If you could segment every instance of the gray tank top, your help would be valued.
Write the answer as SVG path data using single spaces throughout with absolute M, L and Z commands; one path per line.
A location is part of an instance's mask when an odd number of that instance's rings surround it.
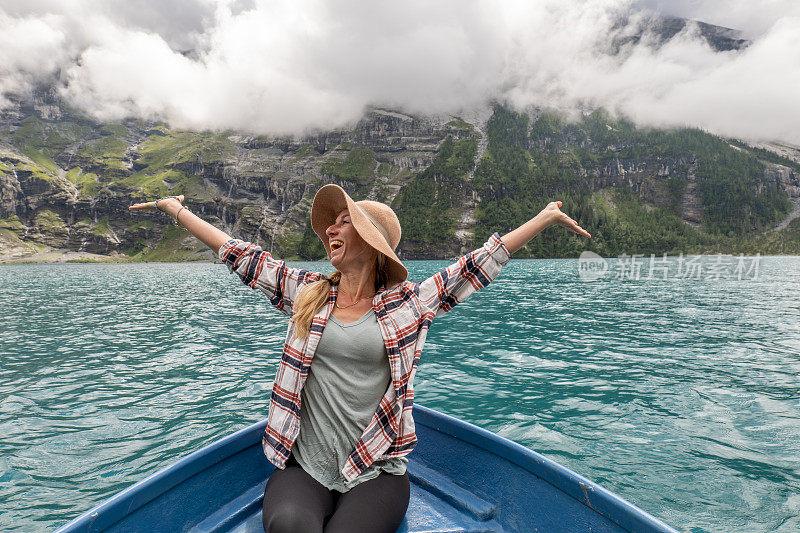
M 331 315 L 324 329 L 302 392 L 300 430 L 292 452 L 300 466 L 315 479 L 330 490 L 345 492 L 362 482 L 376 477 L 382 472 L 400 475 L 405 474 L 407 461 L 404 457 L 377 461 L 352 481 L 347 482 L 341 472 L 347 459 L 372 418 L 391 381 L 389 362 L 375 313 L 371 309 L 355 322 L 346 324 Z

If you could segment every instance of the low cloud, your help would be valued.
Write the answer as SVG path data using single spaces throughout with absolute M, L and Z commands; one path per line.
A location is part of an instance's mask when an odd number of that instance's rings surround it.
M 719 134 L 755 140 L 780 140 L 800 144 L 800 7 L 783 0 L 733 0 L 724 12 L 711 1 L 586 0 L 568 3 L 557 0 L 491 2 L 487 0 L 429 2 L 285 1 L 170 0 L 155 3 L 75 0 L 64 7 L 60 1 L 5 1 L 0 13 L 0 95 L 28 93 L 35 84 L 54 83 L 68 102 L 100 119 L 115 120 L 131 116 L 166 120 L 174 126 L 195 129 L 235 129 L 267 134 L 296 134 L 310 129 L 339 127 L 359 118 L 368 104 L 434 114 L 457 114 L 499 99 L 523 109 L 533 106 L 573 111 L 600 106 L 631 117 L 642 125 L 701 127 Z M 681 16 L 740 29 L 753 43 L 742 51 L 713 50 L 692 23 L 662 47 L 648 38 L 626 39 L 645 30 L 652 13 Z
M 704 22 L 741 31 L 744 37 L 748 39 L 757 39 L 766 33 L 780 20 L 793 17 L 800 17 L 800 3 L 795 0 L 725 0 L 723 4 L 718 0 L 640 0 L 634 4 L 634 9 L 644 9 L 671 16 L 675 16 Z

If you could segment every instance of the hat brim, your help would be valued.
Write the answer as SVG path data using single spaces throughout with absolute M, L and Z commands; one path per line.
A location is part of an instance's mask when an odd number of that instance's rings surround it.
M 364 212 L 340 186 L 333 184 L 329 184 L 322 187 L 315 195 L 311 210 L 312 228 L 321 240 L 330 259 L 331 251 L 328 237 L 326 233 L 327 228 L 334 224 L 338 215 L 345 209 L 349 211 L 351 222 L 359 235 L 366 243 L 387 257 L 389 278 L 387 283 L 389 287 L 406 280 L 408 276 L 408 272 L 390 245 L 377 227 L 372 223 Z

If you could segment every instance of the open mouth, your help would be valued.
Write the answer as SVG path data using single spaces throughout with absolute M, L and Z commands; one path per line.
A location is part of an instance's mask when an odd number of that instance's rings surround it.
M 338 240 L 334 240 L 330 242 L 330 245 L 331 251 L 335 250 L 342 247 L 344 243 L 342 241 Z

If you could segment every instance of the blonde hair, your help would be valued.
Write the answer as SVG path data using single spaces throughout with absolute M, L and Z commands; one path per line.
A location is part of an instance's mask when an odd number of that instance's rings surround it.
M 323 276 L 320 280 L 305 286 L 296 298 L 293 307 L 294 316 L 290 319 L 294 322 L 294 337 L 300 339 L 308 337 L 313 318 L 322 308 L 329 299 L 331 285 L 340 283 L 342 272 L 336 271 L 327 277 Z M 378 251 L 375 266 L 375 288 L 376 292 L 388 282 L 389 274 L 387 257 Z

